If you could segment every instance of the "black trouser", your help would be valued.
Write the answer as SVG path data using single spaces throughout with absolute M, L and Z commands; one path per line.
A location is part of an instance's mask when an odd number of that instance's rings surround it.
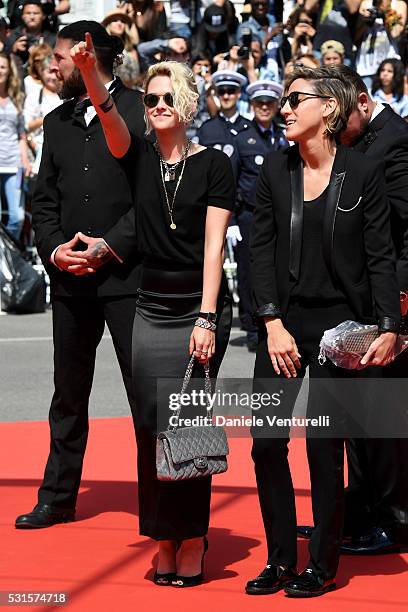
M 55 389 L 50 408 L 49 417 L 51 439 L 50 450 L 43 481 L 38 494 L 39 503 L 65 508 L 74 508 L 76 504 L 88 434 L 88 405 L 93 379 L 97 346 L 101 340 L 106 322 L 110 331 L 133 416 L 134 410 L 134 403 L 131 372 L 131 363 L 132 349 L 131 344 L 133 323 L 136 304 L 136 296 L 117 297 L 98 299 L 74 298 L 54 298 L 53 304 L 54 372 L 54 381 Z
M 258 328 L 253 317 L 254 311 L 252 296 L 250 269 L 250 252 L 249 245 L 251 225 L 252 226 L 253 213 L 248 210 L 243 210 L 237 217 L 238 224 L 242 237 L 242 241 L 238 242 L 235 249 L 237 264 L 238 287 L 240 300 L 239 305 L 239 313 L 242 329 L 248 333 L 253 335 L 258 333 Z
M 360 535 L 376 525 L 382 527 L 391 538 L 402 543 L 408 543 L 408 437 L 402 438 L 375 439 L 353 438 L 346 442 L 348 465 L 348 486 L 346 490 L 345 535 Z M 408 351 L 405 351 L 390 365 L 382 369 L 382 376 L 387 379 L 397 378 L 404 379 L 408 376 Z M 391 401 L 407 401 L 405 397 L 395 397 L 390 400 L 388 408 L 392 409 Z
M 310 378 L 329 379 L 350 378 L 355 376 L 354 372 L 338 368 L 328 361 L 322 366 L 318 363 L 319 343 L 324 331 L 347 319 L 354 318 L 346 304 L 307 306 L 291 302 L 284 326 L 295 339 L 301 356 L 302 369 L 298 372 L 298 377 L 283 384 L 273 369 L 267 347 L 266 333 L 262 328 L 255 366 L 254 392 L 269 392 L 283 389 L 280 407 L 274 409 L 268 408 L 268 413 L 286 417 L 291 416 L 305 370 L 308 365 Z M 253 428 L 252 433 L 254 437 L 252 455 L 254 462 L 261 510 L 266 534 L 268 550 L 268 562 L 274 565 L 295 566 L 297 561 L 296 515 L 294 490 L 288 460 L 289 431 L 283 431 L 281 437 L 272 437 L 265 432 Z M 342 534 L 344 503 L 344 477 L 343 473 L 344 453 L 344 438 L 308 437 L 306 443 L 311 482 L 311 493 L 315 529 L 309 545 L 310 560 L 308 566 L 314 569 L 318 575 L 325 579 L 333 578 L 336 573 L 339 557 L 339 548 Z M 310 382 L 307 416 L 332 414 L 341 420 L 343 412 L 340 393 L 335 392 L 323 401 L 320 393 L 316 399 Z

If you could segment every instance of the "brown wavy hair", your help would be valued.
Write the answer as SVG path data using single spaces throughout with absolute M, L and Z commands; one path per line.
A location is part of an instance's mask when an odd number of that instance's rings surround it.
M 41 74 L 44 61 L 45 60 L 52 57 L 53 52 L 51 46 L 45 43 L 33 46 L 29 49 L 28 70 L 28 74 L 34 79 L 40 81 L 41 79 Z
M 22 112 L 23 108 L 24 100 L 24 96 L 21 85 L 16 66 L 13 60 L 4 52 L 0 52 L 0 58 L 5 59 L 8 63 L 9 73 L 6 85 L 6 91 L 8 96 L 16 107 L 19 112 Z

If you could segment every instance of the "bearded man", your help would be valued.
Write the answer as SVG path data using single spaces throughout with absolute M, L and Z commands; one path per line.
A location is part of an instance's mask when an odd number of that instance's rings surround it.
M 113 74 L 114 63 L 123 49 L 121 39 L 109 35 L 101 25 L 93 21 L 81 21 L 68 25 L 59 32 L 50 69 L 63 81 L 61 97 L 70 99 L 45 117 L 43 154 L 33 201 L 33 220 L 38 251 L 50 277 L 53 312 L 54 372 L 55 390 L 51 404 L 49 417 L 51 438 L 50 453 L 34 511 L 16 518 L 16 528 L 40 528 L 74 520 L 88 431 L 88 406 L 94 372 L 96 352 L 106 323 L 111 334 L 132 411 L 134 406 L 131 379 L 131 343 L 138 279 L 138 260 L 134 235 L 134 215 L 130 185 L 128 178 L 132 170 L 109 153 L 100 121 L 88 97 L 83 80 L 71 57 L 71 48 L 90 32 L 94 42 L 98 69 L 107 89 L 107 100 L 101 107 L 104 112 L 109 112 L 113 98 L 131 133 L 141 137 L 144 131 L 143 107 L 140 93 L 126 88 Z

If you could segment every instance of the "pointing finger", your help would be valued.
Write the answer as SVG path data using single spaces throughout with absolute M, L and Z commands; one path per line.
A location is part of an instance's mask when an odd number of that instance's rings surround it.
M 86 46 L 86 50 L 90 52 L 94 50 L 94 48 L 91 34 L 88 32 L 86 32 L 85 35 Z

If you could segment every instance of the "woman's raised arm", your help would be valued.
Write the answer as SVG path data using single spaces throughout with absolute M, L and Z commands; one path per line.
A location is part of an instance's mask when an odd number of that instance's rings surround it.
M 97 58 L 90 33 L 85 33 L 86 42 L 78 42 L 71 50 L 71 55 L 74 63 L 81 72 L 88 94 L 99 117 L 102 125 L 108 147 L 113 156 L 117 158 L 123 157 L 129 149 L 131 141 L 130 133 L 126 124 L 119 113 L 113 100 L 107 91 L 97 67 Z

